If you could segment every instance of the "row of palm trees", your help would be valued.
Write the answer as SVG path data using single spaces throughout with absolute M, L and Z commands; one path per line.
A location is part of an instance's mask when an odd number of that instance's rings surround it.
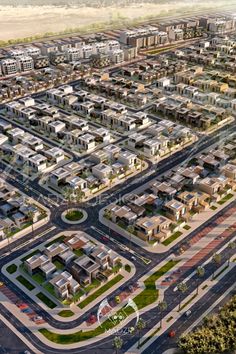
M 163 317 L 163 313 L 167 310 L 168 306 L 167 302 L 165 300 L 158 302 L 158 308 L 160 312 L 160 328 L 162 328 Z M 140 318 L 137 324 L 136 328 L 138 332 L 139 336 L 138 345 L 139 348 L 141 336 L 141 332 L 146 326 L 146 325 L 145 321 L 141 318 Z M 119 349 L 121 349 L 123 345 L 123 341 L 121 337 L 116 336 L 113 341 L 113 345 L 116 351 L 117 354 Z M 222 258 L 221 254 L 217 253 L 215 253 L 212 258 L 212 262 L 216 265 L 218 266 L 221 264 Z M 177 287 L 178 291 L 183 294 L 187 292 L 188 288 L 187 284 L 183 282 L 182 282 L 177 285 Z M 199 279 L 203 278 L 205 274 L 205 268 L 202 266 L 198 266 L 196 269 L 196 274 Z M 231 241 L 228 245 L 228 249 L 232 250 L 236 248 L 236 243 L 235 241 Z M 198 295 L 199 291 L 199 286 L 200 284 L 198 282 L 197 287 L 196 295 Z M 181 301 L 179 301 L 179 312 L 181 309 Z M 215 270 L 213 273 L 212 279 L 216 278 L 215 277 Z M 228 258 L 228 267 L 230 260 L 230 255 Z

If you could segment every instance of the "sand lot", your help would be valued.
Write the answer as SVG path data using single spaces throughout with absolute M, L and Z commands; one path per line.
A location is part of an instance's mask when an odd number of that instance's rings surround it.
M 87 27 L 98 22 L 103 22 L 118 21 L 121 19 L 140 19 L 149 16 L 171 16 L 187 11 L 191 14 L 192 9 L 197 10 L 193 0 L 183 6 L 183 1 L 176 0 L 175 4 L 163 4 L 157 5 L 148 3 L 122 8 L 114 7 L 102 8 L 98 9 L 92 8 L 70 8 L 46 6 L 40 7 L 20 7 L 0 6 L 0 40 L 6 40 L 16 38 L 21 38 L 38 34 L 43 34 L 47 32 L 59 32 L 67 29 Z M 211 7 L 216 8 L 216 2 L 212 1 L 199 1 L 197 8 L 198 10 Z M 216 1 L 219 7 L 226 3 L 227 5 L 236 4 L 236 0 L 227 0 L 227 2 L 223 1 Z

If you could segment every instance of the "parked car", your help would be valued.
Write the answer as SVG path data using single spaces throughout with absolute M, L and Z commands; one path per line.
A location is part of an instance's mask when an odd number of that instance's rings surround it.
M 171 330 L 168 334 L 168 335 L 170 338 L 175 337 L 176 333 L 175 330 Z
M 185 314 L 188 318 L 191 314 L 192 313 L 191 310 L 187 310 L 185 313 Z

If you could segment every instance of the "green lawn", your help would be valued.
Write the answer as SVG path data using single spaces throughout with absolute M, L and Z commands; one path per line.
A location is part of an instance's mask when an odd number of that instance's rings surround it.
M 177 231 L 168 238 L 162 242 L 163 244 L 163 245 L 167 246 L 183 234 L 181 233 L 183 232 Z
M 19 275 L 16 279 L 25 287 L 29 290 L 32 291 L 34 288 L 35 290 L 35 286 L 32 284 L 25 278 L 21 275 Z
M 45 277 L 39 272 L 37 273 L 32 276 L 33 280 L 37 282 L 37 283 L 41 285 L 44 281 L 45 283 L 46 278 L 45 280 Z
M 125 268 L 126 271 L 130 273 L 131 271 L 131 266 L 128 264 L 126 264 L 124 268 Z
M 50 331 L 44 328 L 39 330 L 47 339 L 53 342 L 63 344 L 68 344 L 77 343 L 99 335 L 112 328 L 116 326 L 119 322 L 114 322 L 109 319 L 107 319 L 102 325 L 92 330 L 86 331 L 80 331 L 70 334 L 58 334 Z M 150 304 L 158 299 L 158 292 L 154 286 L 154 282 L 163 275 L 167 272 L 179 262 L 170 260 L 162 267 L 150 276 L 145 282 L 146 289 L 144 290 L 138 295 L 133 299 L 139 309 L 141 309 L 146 306 Z M 134 309 L 128 306 L 125 310 L 126 315 L 128 316 L 133 313 Z M 116 315 L 123 314 L 123 308 L 116 313 Z M 120 275 L 116 276 L 119 277 Z
M 63 310 L 59 312 L 58 315 L 62 317 L 70 317 L 74 315 L 74 314 L 75 313 L 70 310 Z
M 78 303 L 78 307 L 79 307 L 82 309 L 94 300 L 99 296 L 109 289 L 114 285 L 120 281 L 124 277 L 120 274 L 119 274 L 111 280 L 101 287 L 99 289 L 89 296 L 79 304 Z
M 85 292 L 87 293 L 96 288 L 101 284 L 99 280 L 95 279 L 94 279 L 91 284 L 84 288 Z
M 81 211 L 77 210 L 71 210 L 73 211 L 69 211 L 65 216 L 66 219 L 70 221 L 79 221 L 81 218 L 82 220 L 83 214 Z
M 213 205 L 213 206 L 210 207 L 210 209 L 214 211 L 217 210 L 217 207 Z
M 10 264 L 12 265 L 9 265 L 6 269 L 9 274 L 12 274 L 16 272 L 17 268 L 18 267 L 14 264 Z
M 45 304 L 51 309 L 54 309 L 57 305 L 50 299 L 45 295 L 44 294 L 40 292 L 40 294 L 39 292 L 36 296 Z
M 223 205 L 225 203 L 233 197 L 233 193 L 232 195 L 231 193 L 227 195 L 221 199 L 218 203 L 219 205 Z
M 190 230 L 192 228 L 188 225 L 185 225 L 184 228 L 186 230 Z
M 84 255 L 84 253 L 81 249 L 77 249 L 72 252 L 74 252 L 76 256 L 80 257 L 80 256 Z
M 44 288 L 44 289 L 48 291 L 52 296 L 56 297 L 56 296 L 53 285 L 49 283 L 47 283 L 43 286 Z
M 57 260 L 52 263 L 56 266 L 57 270 L 64 270 L 65 266 L 59 261 Z
M 172 261 L 172 260 L 167 262 L 164 266 L 159 269 L 154 273 L 147 278 L 144 282 L 145 286 L 145 289 L 138 295 L 134 298 L 134 302 L 135 302 L 139 309 L 141 309 L 154 302 L 158 299 L 158 291 L 155 284 L 158 279 L 166 273 L 178 263 L 180 261 Z

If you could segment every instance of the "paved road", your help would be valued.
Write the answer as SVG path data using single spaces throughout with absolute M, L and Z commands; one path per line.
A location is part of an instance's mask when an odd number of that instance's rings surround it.
M 139 187 L 173 168 L 187 159 L 191 155 L 196 154 L 219 141 L 225 134 L 224 128 L 220 131 L 209 137 L 205 137 L 193 146 L 189 147 L 162 161 L 153 167 L 153 173 L 146 177 L 147 171 L 145 171 L 138 176 L 130 179 L 122 184 L 122 186 L 116 186 L 109 191 L 109 199 L 101 199 L 100 203 L 96 204 L 96 197 L 88 203 L 81 204 L 89 213 L 89 217 L 79 228 L 87 232 L 100 241 L 100 235 L 91 228 L 92 225 L 101 228 L 103 232 L 108 233 L 108 228 L 98 222 L 98 213 L 101 208 Z M 48 313 L 43 310 L 18 288 L 1 274 L 0 279 L 8 283 L 11 290 L 27 301 L 34 310 L 40 314 L 52 325 L 56 328 L 64 329 L 73 327 L 79 324 L 87 318 L 89 314 L 85 313 L 80 319 L 64 324 L 53 319 Z M 60 213 L 68 207 L 62 204 L 57 208 L 50 206 L 51 212 L 51 218 L 48 224 L 37 230 L 37 234 L 43 232 L 53 225 L 57 228 L 49 233 L 42 239 L 47 240 L 59 232 L 65 230 L 77 230 L 78 226 L 69 226 L 60 219 Z M 178 245 L 164 254 L 159 255 L 153 254 L 147 254 L 152 261 L 148 266 L 136 261 L 137 271 L 135 277 L 129 281 L 126 285 L 131 284 L 137 280 L 173 252 L 177 252 Z M 7 262 L 17 257 L 40 244 L 40 240 L 32 240 L 31 244 L 25 246 L 0 259 L 0 268 Z M 7 176 L 6 180 L 21 190 L 27 193 L 25 187 L 21 182 L 23 179 L 19 172 L 11 171 L 11 175 Z M 28 181 L 28 185 L 34 189 L 27 192 L 34 198 L 38 199 L 38 194 L 47 197 L 48 192 L 38 185 L 38 180 L 32 182 Z M 132 249 L 145 257 L 147 256 L 146 252 L 132 242 Z M 166 295 L 168 302 L 174 304 L 173 300 L 173 295 L 170 288 Z M 108 246 L 120 253 L 121 251 L 117 245 L 108 240 Z M 210 225 L 216 221 L 219 215 L 207 221 L 202 227 Z M 127 245 L 129 241 L 119 235 L 116 235 L 117 240 Z M 33 341 L 37 341 L 32 334 L 27 332 L 25 328 L 23 328 L 25 334 Z M 110 346 L 104 342 L 95 347 L 100 349 L 104 346 L 103 351 Z M 197 234 L 201 229 L 191 233 L 184 241 L 189 240 Z M 13 248 L 22 244 L 22 240 L 17 240 L 10 246 Z M 3 256 L 9 249 L 6 247 L 0 250 L 0 256 Z M 125 349 L 132 345 L 132 339 L 126 340 Z M 236 129 L 232 124 L 227 130 L 227 135 Z M 94 348 L 88 345 L 86 352 L 94 353 Z M 24 241 L 32 239 L 32 233 L 24 237 Z M 48 206 L 47 198 L 39 200 L 45 205 Z M 48 353 L 52 352 L 45 345 L 43 353 Z M 119 293 L 121 289 L 113 292 L 109 298 L 114 296 Z M 70 351 L 70 353 L 74 353 L 84 352 L 82 348 L 75 351 Z M 98 306 L 94 306 L 90 312 L 95 314 Z M 131 260 L 131 254 L 125 252 L 124 256 Z M 1 306 L 1 312 L 7 316 L 7 311 Z M 152 314 L 148 312 L 144 315 L 148 320 Z M 5 166 L 0 162 L 0 169 L 5 170 Z M 9 316 L 8 316 L 12 322 L 17 320 Z M 194 283 L 189 289 L 190 292 L 194 287 Z M 64 349 L 63 353 L 69 352 Z M 93 209 L 90 205 L 94 203 Z M 19 324 L 20 329 L 23 326 Z M 37 345 L 42 346 L 39 342 Z M 176 301 L 179 299 L 175 297 Z
M 167 349 L 175 347 L 178 338 L 182 333 L 188 329 L 190 325 L 194 322 L 205 312 L 206 312 L 217 299 L 224 294 L 225 290 L 231 286 L 231 285 L 236 284 L 236 274 L 235 269 L 232 269 L 226 276 L 222 278 L 220 282 L 216 285 L 198 302 L 191 308 L 192 313 L 189 318 L 184 315 L 169 328 L 168 331 L 159 337 L 142 353 L 145 354 L 159 354 L 164 353 Z M 177 336 L 174 338 L 169 338 L 167 333 L 172 329 L 175 329 Z M 229 295 L 216 307 L 218 308 L 224 304 L 232 295 L 233 294 Z
M 0 323 L 0 354 L 18 354 L 22 353 L 26 350 L 30 350 L 29 349 L 25 344 L 25 343 L 20 340 L 18 336 L 13 333 L 1 320 Z

